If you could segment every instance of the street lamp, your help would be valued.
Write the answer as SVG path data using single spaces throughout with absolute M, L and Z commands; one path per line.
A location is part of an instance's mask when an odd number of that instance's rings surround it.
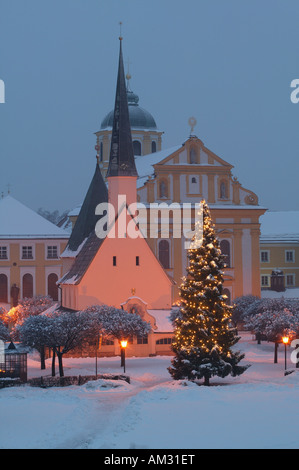
M 123 340 L 120 342 L 121 346 L 121 364 L 123 365 L 124 369 L 124 374 L 125 372 L 125 352 L 127 345 L 127 340 Z
M 289 337 L 285 336 L 282 337 L 282 342 L 284 343 L 285 347 L 285 371 L 287 368 L 287 345 L 289 341 Z
M 98 334 L 95 345 L 95 364 L 96 374 L 96 378 L 97 380 L 98 372 L 98 350 L 100 350 L 102 342 L 102 334 Z

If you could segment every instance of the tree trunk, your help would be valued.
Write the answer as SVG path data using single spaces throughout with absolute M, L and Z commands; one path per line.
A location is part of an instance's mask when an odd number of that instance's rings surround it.
M 53 349 L 52 352 L 52 377 L 55 377 L 56 374 L 55 369 L 55 359 L 56 355 L 55 353 L 55 349 Z
M 45 370 L 46 369 L 45 358 L 45 347 L 42 347 L 40 351 L 40 356 L 41 366 L 41 370 Z
M 204 376 L 204 384 L 205 386 L 209 386 L 210 384 L 209 380 L 209 376 L 205 375 L 207 376 Z
M 62 360 L 63 356 L 63 354 L 59 352 L 57 352 L 58 361 L 59 367 L 59 373 L 60 377 L 64 377 L 63 364 Z
M 274 363 L 277 363 L 278 361 L 278 342 L 275 342 L 274 355 Z
M 256 334 L 257 344 L 260 345 L 261 343 L 261 334 L 259 333 Z
M 296 364 L 295 368 L 299 368 L 299 347 L 298 347 L 294 350 L 296 350 Z

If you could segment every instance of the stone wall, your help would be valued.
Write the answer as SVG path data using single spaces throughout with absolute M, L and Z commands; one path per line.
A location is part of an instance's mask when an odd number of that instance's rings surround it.
M 36 387 L 46 388 L 51 387 L 62 387 L 74 385 L 83 385 L 88 382 L 100 379 L 109 380 L 123 380 L 130 384 L 130 377 L 123 375 L 103 374 L 99 375 L 77 376 L 53 377 L 41 377 L 29 379 L 27 383 L 31 386 Z

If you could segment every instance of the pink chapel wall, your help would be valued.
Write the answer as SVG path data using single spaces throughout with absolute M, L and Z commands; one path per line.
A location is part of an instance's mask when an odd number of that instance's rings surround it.
M 95 257 L 79 285 L 76 286 L 77 294 L 77 309 L 82 309 L 94 304 L 103 304 L 112 305 L 119 308 L 121 304 L 134 294 L 139 297 L 146 300 L 149 309 L 161 309 L 171 308 L 172 300 L 172 283 L 165 273 L 144 239 L 110 239 L 106 238 L 101 248 Z M 139 256 L 139 266 L 136 266 L 136 256 Z M 116 260 L 116 266 L 113 266 L 113 256 Z
M 63 306 L 77 310 L 84 309 L 91 305 L 100 304 L 112 305 L 118 308 L 131 296 L 135 295 L 142 299 L 146 302 L 149 309 L 171 309 L 173 294 L 173 282 L 167 275 L 144 238 L 110 238 L 106 237 L 97 253 L 79 284 L 70 286 L 62 286 L 63 290 L 70 287 L 68 295 L 63 296 L 66 301 Z M 118 221 L 116 221 L 114 233 L 118 234 Z M 135 262 L 138 255 L 139 265 Z

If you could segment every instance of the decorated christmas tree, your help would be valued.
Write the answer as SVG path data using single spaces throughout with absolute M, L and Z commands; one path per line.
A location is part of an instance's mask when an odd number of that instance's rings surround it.
M 183 282 L 180 288 L 180 311 L 175 321 L 175 336 L 173 344 L 174 357 L 169 372 L 175 380 L 182 379 L 195 380 L 204 378 L 204 384 L 209 386 L 209 381 L 212 376 L 226 377 L 228 375 L 236 376 L 241 374 L 247 369 L 249 365 L 238 365 L 245 355 L 231 349 L 239 340 L 236 331 L 231 325 L 230 319 L 232 314 L 232 308 L 226 304 L 226 297 L 223 293 L 223 269 L 225 265 L 224 257 L 221 252 L 212 222 L 208 205 L 202 200 L 202 214 L 195 226 L 195 234 L 188 250 L 189 265 L 187 269 L 187 276 L 183 278 Z

